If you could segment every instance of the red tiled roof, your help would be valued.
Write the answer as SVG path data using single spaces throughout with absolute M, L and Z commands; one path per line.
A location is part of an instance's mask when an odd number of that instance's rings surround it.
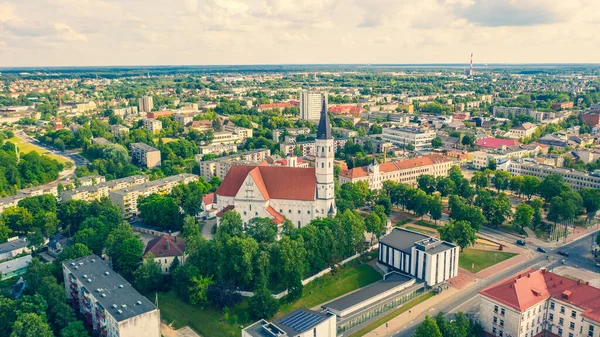
M 144 252 L 144 256 L 151 252 L 158 258 L 162 257 L 183 256 L 186 248 L 185 239 L 183 238 L 164 234 L 162 236 L 155 238 L 149 242 Z
M 285 219 L 283 215 L 282 215 L 270 206 L 269 205 L 266 209 L 266 210 L 270 215 L 274 217 L 272 221 L 276 224 L 278 224 L 278 225 L 283 223 Z
M 451 161 L 442 155 L 434 154 L 424 156 L 406 160 L 384 163 L 379 165 L 379 171 L 384 173 L 407 169 L 412 168 L 426 166 L 431 165 L 438 162 L 446 162 Z M 362 167 L 358 167 L 351 169 L 342 171 L 339 175 L 349 178 L 356 178 L 368 176 L 369 173 L 367 165 Z
M 291 103 L 272 103 L 270 104 L 260 104 L 259 107 L 261 109 L 267 109 L 282 108 L 295 106 Z
M 513 146 L 522 144 L 517 141 L 509 139 L 502 139 L 490 137 L 487 138 L 483 138 L 477 141 L 476 144 L 477 146 L 491 148 L 497 148 L 501 146 Z
M 231 167 L 227 175 L 219 187 L 216 192 L 216 196 L 235 196 L 243 183 L 246 177 L 250 174 L 256 183 L 263 196 L 267 200 L 271 199 L 298 200 L 310 201 L 315 200 L 316 186 L 316 178 L 314 168 L 300 168 L 269 166 L 252 166 L 236 165 Z
M 218 217 L 220 217 L 226 212 L 232 210 L 235 208 L 233 205 L 229 205 L 227 206 L 220 211 L 216 213 L 217 218 Z
M 216 200 L 215 199 L 215 193 L 209 193 L 204 196 L 203 196 L 202 200 L 203 204 L 207 205 L 212 204 L 214 204 Z
M 583 311 L 582 315 L 600 323 L 600 289 L 593 287 L 586 283 L 580 281 L 576 281 L 544 270 L 528 270 L 516 276 L 510 277 L 479 292 L 481 294 L 498 302 L 519 310 L 521 312 L 538 303 L 551 297 L 561 301 L 566 302 L 579 308 Z

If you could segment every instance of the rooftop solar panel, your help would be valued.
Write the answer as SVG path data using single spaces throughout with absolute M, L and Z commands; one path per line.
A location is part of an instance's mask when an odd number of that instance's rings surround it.
M 327 318 L 320 315 L 316 315 L 312 313 L 305 311 L 299 311 L 282 320 L 280 323 L 289 327 L 299 332 L 305 331 L 319 322 Z

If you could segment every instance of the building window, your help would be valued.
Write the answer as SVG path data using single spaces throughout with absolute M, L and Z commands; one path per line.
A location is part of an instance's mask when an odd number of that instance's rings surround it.
M 570 329 L 573 330 L 575 329 L 575 324 L 576 323 L 572 322 L 570 324 Z
M 313 330 L 313 337 L 317 337 L 317 331 L 315 327 Z
M 576 318 L 576 311 L 572 310 L 571 315 L 572 318 Z
M 503 331 L 500 331 L 499 334 L 500 337 L 503 337 Z
M 496 304 L 494 307 L 494 313 L 498 313 L 498 307 Z
M 560 328 L 558 328 L 558 335 L 562 336 L 563 330 Z
M 493 334 L 495 335 L 497 333 L 497 329 L 494 327 L 492 330 Z
M 501 310 L 501 315 L 504 316 L 505 314 L 505 310 L 503 307 Z
M 301 228 L 301 223 L 302 222 L 298 221 L 298 228 Z
M 493 318 L 493 323 L 496 324 L 497 324 L 498 320 L 498 319 L 495 315 Z
M 500 326 L 503 327 L 504 327 L 504 320 L 500 320 Z
M 574 337 L 573 333 L 569 333 L 569 337 Z
M 549 313 L 548 319 L 550 320 L 548 321 L 553 321 L 553 317 L 554 317 L 552 313 Z
M 560 313 L 563 314 L 565 313 L 565 307 L 563 306 L 561 306 Z
M 564 319 L 563 318 L 559 318 L 559 325 L 564 325 Z
M 553 310 L 554 310 L 555 306 L 555 304 L 556 303 L 552 302 L 550 304 L 550 309 Z

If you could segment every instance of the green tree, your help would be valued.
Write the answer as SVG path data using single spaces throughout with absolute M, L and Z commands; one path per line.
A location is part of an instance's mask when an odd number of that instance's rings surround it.
M 432 140 L 431 144 L 434 149 L 437 148 L 439 148 L 443 146 L 443 142 L 440 137 L 436 137 Z
M 32 228 L 33 221 L 33 217 L 29 211 L 25 207 L 13 206 L 9 207 L 2 212 L 2 220 L 8 227 L 11 231 L 24 235 L 26 235 Z
M 49 325 L 44 321 L 42 317 L 34 313 L 25 313 L 18 318 L 14 324 L 12 333 L 9 335 L 12 337 L 54 337 Z
M 450 242 L 454 242 L 460 247 L 462 252 L 466 247 L 475 244 L 477 238 L 475 229 L 466 221 L 451 221 L 442 227 L 438 228 L 439 233 L 442 240 Z
M 449 195 L 454 192 L 455 188 L 455 182 L 450 179 L 446 177 L 438 177 L 437 180 L 436 190 L 440 193 L 442 197 L 445 197 Z
M 110 233 L 106 242 L 106 251 L 108 256 L 111 257 L 112 262 L 115 269 L 122 272 L 126 275 L 132 275 L 142 257 L 144 246 L 138 235 L 134 233 L 130 225 L 126 223 L 122 223 Z
M 297 240 L 293 240 L 284 235 L 278 243 L 277 253 L 281 280 L 290 293 L 292 299 L 300 298 L 302 294 L 302 284 L 301 282 L 308 268 L 306 260 L 306 251 L 304 247 L 304 243 L 301 236 Z
M 546 200 L 546 202 L 550 201 L 554 197 L 560 195 L 564 191 L 568 189 L 568 186 L 564 182 L 562 176 L 558 175 L 548 175 L 541 183 L 538 188 L 538 192 L 540 196 Z
M 505 171 L 495 171 L 494 176 L 492 179 L 492 182 L 498 191 L 498 192 L 503 191 L 509 188 L 511 176 L 509 172 Z
M 207 303 L 208 301 L 208 290 L 210 286 L 214 283 L 211 277 L 196 276 L 191 278 L 190 293 L 190 304 Z
M 165 280 L 164 276 L 161 269 L 161 265 L 155 260 L 154 254 L 148 253 L 144 258 L 143 262 L 135 271 L 133 275 L 135 282 L 136 288 L 143 293 L 147 293 L 152 291 L 156 291 L 161 289 Z M 178 260 L 177 258 L 173 260 Z
M 85 337 L 89 336 L 87 329 L 86 329 L 81 321 L 75 321 L 70 323 L 69 323 L 66 327 L 62 329 L 60 333 L 60 337 Z
M 420 175 L 417 179 L 418 188 L 422 190 L 427 194 L 431 194 L 436 191 L 436 187 L 437 183 L 435 177 L 432 175 Z
M 264 243 L 269 244 L 274 243 L 277 235 L 277 227 L 270 218 L 254 218 L 249 221 L 246 232 L 249 236 L 255 239 L 259 244 Z
M 423 191 L 419 189 L 418 189 L 413 196 L 413 209 L 416 216 L 421 217 L 426 214 L 427 214 L 429 210 L 429 206 L 427 194 Z
M 531 201 L 531 207 L 533 208 L 534 212 L 532 219 L 532 227 L 535 231 L 542 223 L 542 209 L 543 203 L 541 199 L 537 198 Z
M 383 222 L 377 214 L 373 212 L 371 212 L 366 216 L 364 220 L 367 232 L 372 234 L 371 239 L 370 245 L 372 245 L 374 236 L 375 237 L 379 237 L 379 236 L 385 229 L 385 224 L 383 224 Z
M 16 310 L 17 306 L 14 300 L 4 296 L 0 296 L 0 337 L 9 337 L 13 325 L 17 318 Z
M 597 212 L 600 208 L 600 189 L 596 189 L 586 188 L 579 191 L 579 193 L 583 200 L 583 207 L 585 208 L 587 216 L 587 221 L 589 222 L 596 216 Z
M 249 310 L 251 318 L 256 320 L 263 319 L 270 319 L 279 309 L 279 302 L 273 297 L 268 289 L 263 285 L 257 289 L 253 297 L 250 298 L 249 303 Z
M 484 214 L 489 224 L 496 227 L 504 223 L 508 217 L 512 216 L 512 211 L 510 201 L 508 197 L 505 193 L 499 193 L 497 197 L 493 199 L 493 200 L 488 208 L 484 210 Z
M 538 190 L 541 184 L 541 180 L 539 178 L 532 176 L 525 176 L 523 180 L 523 183 L 521 187 L 521 193 L 527 196 L 528 200 L 531 200 L 531 198 L 534 194 L 538 193 Z
M 443 206 L 441 197 L 438 195 L 431 195 L 428 199 L 428 204 L 429 214 L 431 218 L 437 225 L 437 220 L 441 219 L 443 210 Z
M 222 215 L 221 220 L 217 228 L 217 232 L 216 236 L 217 240 L 225 239 L 232 236 L 241 236 L 243 233 L 243 222 L 241 218 L 240 214 L 235 211 L 227 211 Z
M 476 142 L 476 137 L 474 134 L 468 133 L 462 137 L 461 142 L 462 145 L 469 148 L 473 148 Z
M 521 229 L 525 227 L 531 225 L 534 213 L 534 209 L 530 206 L 525 203 L 520 203 L 516 208 L 513 220 L 513 225 Z
M 480 171 L 475 171 L 471 179 L 471 183 L 475 185 L 478 189 L 487 187 L 489 184 L 489 179 L 488 175 L 484 172 Z
M 510 190 L 517 194 L 521 194 L 522 192 L 522 187 L 524 183 L 524 179 L 525 180 L 523 176 L 514 176 L 510 178 Z
M 417 328 L 415 332 L 414 337 L 443 337 L 439 328 L 435 320 L 428 315 L 426 315 L 425 319 Z
M 140 215 L 146 225 L 158 227 L 164 229 L 178 230 L 181 229 L 183 218 L 179 210 L 179 208 L 172 196 L 166 195 L 152 194 L 138 202 L 139 205 Z

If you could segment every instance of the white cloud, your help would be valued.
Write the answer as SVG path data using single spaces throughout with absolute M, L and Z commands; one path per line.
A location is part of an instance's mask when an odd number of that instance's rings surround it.
M 83 34 L 81 34 L 72 29 L 70 26 L 65 23 L 61 22 L 54 24 L 54 28 L 58 34 L 59 38 L 65 41 L 87 41 L 87 37 Z
M 210 64 L 285 63 L 319 63 L 360 62 L 381 63 L 466 62 L 471 51 L 479 62 L 597 62 L 600 21 L 600 1 L 596 0 L 278 0 L 183 0 L 170 2 L 162 0 L 0 0 L 0 64 L 8 66 L 27 65 Z M 15 59 L 15 52 L 22 56 Z M 70 53 L 62 53 L 67 47 Z

